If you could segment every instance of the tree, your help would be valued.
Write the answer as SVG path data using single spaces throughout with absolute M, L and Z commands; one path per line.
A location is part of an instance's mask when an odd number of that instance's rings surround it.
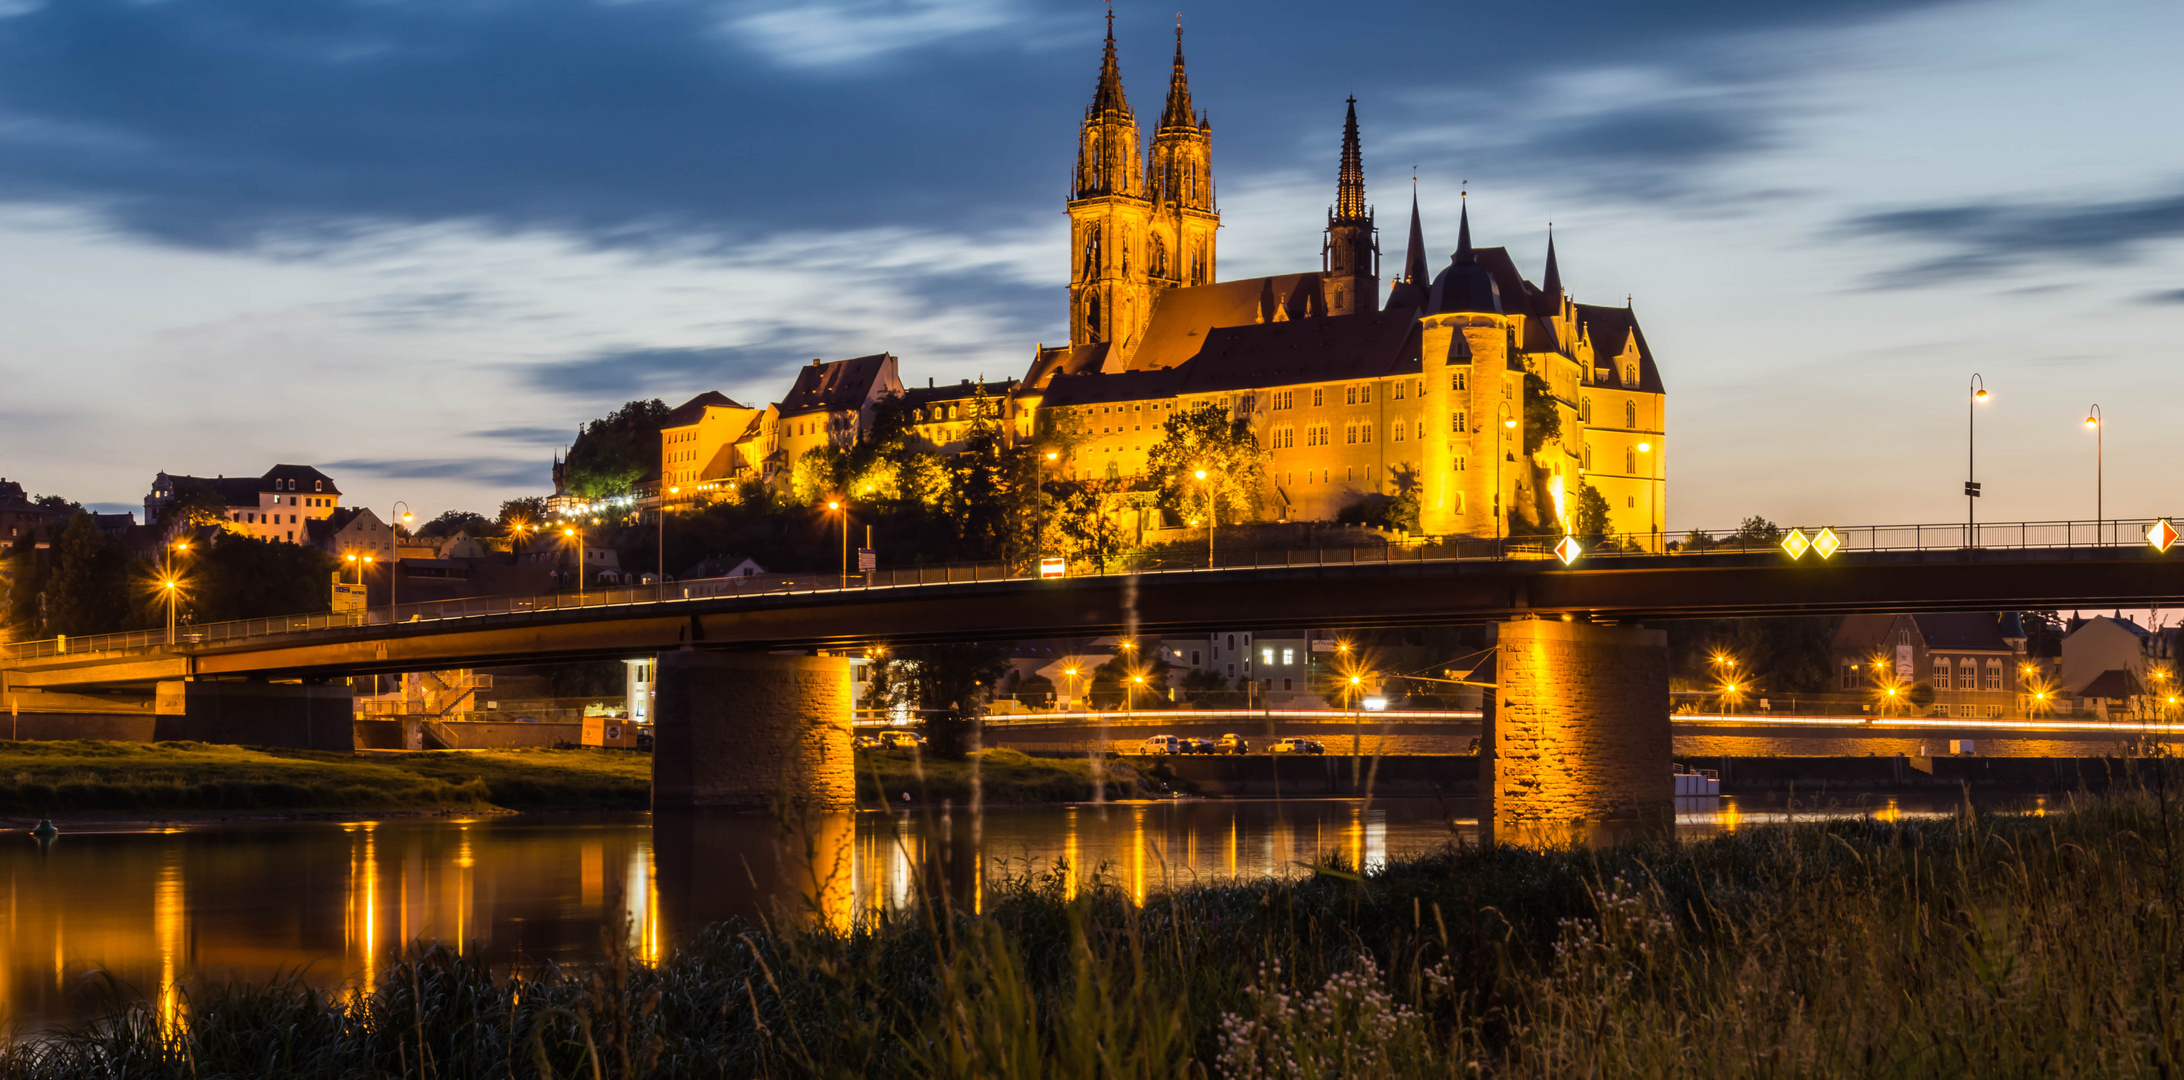
M 225 521 L 228 512 L 226 502 L 214 485 L 200 481 L 180 484 L 176 487 L 172 499 L 161 508 L 159 523 L 166 525 L 200 526 Z
M 789 476 L 789 498 L 796 504 L 809 507 L 822 504 L 830 498 L 843 495 L 848 477 L 848 458 L 843 450 L 831 444 L 811 447 L 796 458 L 792 465 Z
M 314 547 L 262 540 L 238 534 L 224 534 L 204 550 L 196 552 L 185 567 L 187 608 L 195 622 L 216 622 L 328 611 L 331 603 L 330 578 L 339 565 L 335 557 Z
M 1523 448 L 1525 455 L 1535 454 L 1549 442 L 1559 441 L 1561 437 L 1561 412 L 1548 383 L 1538 375 L 1526 372 L 1524 384 L 1524 425 Z
M 1179 412 L 1163 423 L 1163 436 L 1147 456 L 1147 475 L 1158 488 L 1159 506 L 1185 520 L 1204 519 L 1210 502 L 1220 522 L 1237 523 L 1258 518 L 1264 491 L 1261 481 L 1266 456 L 1246 421 L 1231 417 L 1228 410 L 1212 402 Z
M 46 584 L 46 632 L 55 635 L 81 635 L 111 633 L 123 629 L 132 610 L 128 553 L 122 541 L 99 530 L 90 514 L 74 514 L 53 546 L 53 565 Z
M 631 401 L 604 418 L 583 426 L 565 461 L 565 487 L 579 498 L 594 499 L 628 494 L 636 480 L 659 465 L 661 427 L 670 410 L 661 400 L 644 401 Z
M 1021 678 L 1015 686 L 1015 696 L 1017 701 L 1026 708 L 1039 709 L 1052 708 L 1056 698 L 1056 688 L 1051 679 L 1044 675 L 1034 673 Z
M 543 522 L 546 516 L 546 500 L 536 497 L 526 497 L 504 501 L 499 508 L 496 524 L 504 530 L 516 524 L 535 526 Z
M 929 742 L 929 751 L 936 757 L 960 759 L 971 749 L 971 738 L 986 711 L 990 687 L 1009 667 L 1005 652 L 999 647 L 978 643 L 955 643 L 904 647 L 894 651 L 870 685 L 866 700 L 876 709 L 905 707 L 917 710 Z
M 1048 518 L 1049 548 L 1074 564 L 1088 564 L 1097 572 L 1105 572 L 1110 562 L 1123 552 L 1126 538 L 1123 528 L 1117 519 L 1110 481 L 1085 481 L 1062 500 Z
M 1156 700 L 1164 700 L 1171 664 L 1156 651 L 1151 662 L 1139 664 L 1130 652 L 1121 653 L 1094 668 L 1086 696 L 1094 709 L 1119 709 L 1129 705 L 1143 707 Z
M 1588 548 L 1597 548 L 1615 545 L 1615 534 L 1611 523 L 1610 508 L 1605 498 L 1591 484 L 1581 482 L 1569 520 L 1571 535 L 1585 541 Z
M 416 535 L 423 537 L 447 537 L 466 531 L 473 536 L 490 536 L 499 531 L 496 522 L 474 512 L 458 510 L 448 510 L 419 528 Z

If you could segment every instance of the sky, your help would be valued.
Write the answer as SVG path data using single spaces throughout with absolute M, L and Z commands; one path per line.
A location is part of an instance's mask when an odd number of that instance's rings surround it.
M 775 400 L 809 359 L 894 352 L 907 382 L 1021 375 L 1038 343 L 1066 340 L 1066 180 L 1099 62 L 1104 7 L 1081 0 L 0 0 L 0 477 L 106 509 L 138 508 L 155 472 L 256 475 L 277 462 L 317 464 L 359 505 L 492 511 L 503 498 L 550 492 L 549 463 L 581 424 L 633 398 Z M 1506 245 L 1536 280 L 1551 220 L 1565 283 L 1582 303 L 1634 303 L 1669 389 L 1668 511 L 1671 530 L 1731 527 L 1751 513 L 1799 525 L 1961 521 L 1969 382 L 1976 371 L 1992 394 L 1976 420 L 1982 521 L 2093 518 L 2097 451 L 2083 416 L 2101 405 L 2106 516 L 2176 515 L 2184 314 L 2184 5 L 2143 0 L 1803 0 L 1799 4 L 1608 0 L 1529 4 L 1223 2 L 1182 9 L 1193 97 L 1212 122 L 1223 278 L 1316 269 L 1347 95 L 1357 95 L 1367 177 L 1390 269 L 1399 265 L 1414 167 L 1432 267 L 1447 263 L 1464 184 L 1478 243 Z M 1148 128 L 1164 98 L 1176 11 L 1125 3 L 1114 10 L 1126 90 Z

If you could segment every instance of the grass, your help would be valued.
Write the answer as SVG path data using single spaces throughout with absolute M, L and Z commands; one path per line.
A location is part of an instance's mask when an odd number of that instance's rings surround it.
M 413 949 L 367 994 L 336 1000 L 297 983 L 196 986 L 177 1024 L 119 996 L 108 1019 L 79 1031 L 0 1046 L 0 1079 L 76 1076 L 748 1077 L 1433 1077 L 2176 1076 L 2184 1049 L 2184 816 L 2174 800 L 2143 791 L 2078 800 L 2071 812 L 2047 817 L 1962 813 L 1953 819 L 1832 821 L 1747 829 L 1697 842 L 1646 841 L 1602 850 L 1457 847 L 1364 875 L 1330 863 L 1306 879 L 1186 888 L 1137 907 L 1115 886 L 1071 889 L 1059 874 L 988 890 L 976 917 L 940 898 L 848 930 L 717 926 L 654 968 L 618 952 L 594 970 L 533 969 L 499 976 L 442 948 Z
M 90 741 L 0 743 L 0 814 L 55 817 L 141 813 L 420 812 L 491 809 L 643 809 L 649 804 L 650 760 L 647 756 L 596 751 L 527 749 L 466 752 L 355 755 L 180 742 L 150 744 Z
M 855 754 L 859 803 L 869 806 L 877 802 L 900 806 L 904 792 L 917 804 L 936 804 L 945 800 L 967 806 L 971 801 L 971 781 L 975 770 L 984 804 L 1054 803 L 1092 800 L 1095 786 L 1091 760 L 1082 757 L 1056 758 L 1033 757 L 1015 749 L 997 748 L 977 752 L 961 762 L 936 759 L 905 749 L 860 750 Z M 1102 767 L 1107 799 L 1143 798 L 1159 793 L 1159 784 L 1128 764 L 1108 759 Z

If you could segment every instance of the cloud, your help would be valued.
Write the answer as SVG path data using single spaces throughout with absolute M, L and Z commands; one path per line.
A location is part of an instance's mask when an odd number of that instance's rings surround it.
M 992 30 L 1017 20 L 1022 15 L 993 0 L 916 0 L 909 2 L 822 3 L 782 5 L 732 17 L 729 28 L 789 65 L 820 67 L 869 61 L 886 53 L 917 49 L 966 35 Z
M 1875 274 L 1873 282 L 1883 285 L 1937 284 L 2033 268 L 2054 257 L 2080 261 L 2136 259 L 2145 245 L 2184 236 L 2184 190 L 2171 194 L 2119 200 L 2028 202 L 1975 201 L 1868 213 L 1849 218 L 1840 227 L 1849 234 L 1893 241 L 1906 241 L 1941 248 L 1944 254 L 1903 264 Z
M 2158 291 L 2145 294 L 2140 298 L 2143 303 L 2158 305 L 2184 305 L 2184 288 Z
M 549 481 L 550 462 L 498 458 L 439 458 L 441 459 L 344 460 L 325 463 L 321 468 L 330 472 L 348 471 L 381 478 L 422 480 L 455 479 L 497 485 L 539 485 Z
M 530 444 L 553 445 L 565 443 L 573 438 L 573 430 L 568 428 L 553 428 L 534 426 L 518 426 L 484 430 L 472 433 L 476 437 Z

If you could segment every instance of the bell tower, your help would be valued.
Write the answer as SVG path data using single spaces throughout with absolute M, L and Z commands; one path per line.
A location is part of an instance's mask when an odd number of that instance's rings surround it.
M 1150 207 L 1140 163 L 1138 129 L 1123 90 L 1112 31 L 1113 14 L 1110 9 L 1103 61 L 1094 97 L 1080 129 L 1079 154 L 1067 211 L 1071 219 L 1070 340 L 1073 345 L 1111 342 L 1126 352 L 1134 346 L 1151 307 L 1148 271 Z
M 1349 99 L 1345 123 L 1336 203 L 1330 208 L 1323 252 L 1323 286 L 1330 316 L 1375 311 L 1378 307 L 1378 245 L 1373 213 L 1365 204 L 1361 157 L 1354 96 Z
M 1216 231 L 1220 222 L 1214 195 L 1210 150 L 1210 123 L 1193 109 L 1182 46 L 1182 25 L 1178 20 L 1171 82 L 1148 165 L 1147 185 L 1153 204 L 1152 280 L 1155 292 L 1172 287 L 1202 285 L 1216 281 Z

